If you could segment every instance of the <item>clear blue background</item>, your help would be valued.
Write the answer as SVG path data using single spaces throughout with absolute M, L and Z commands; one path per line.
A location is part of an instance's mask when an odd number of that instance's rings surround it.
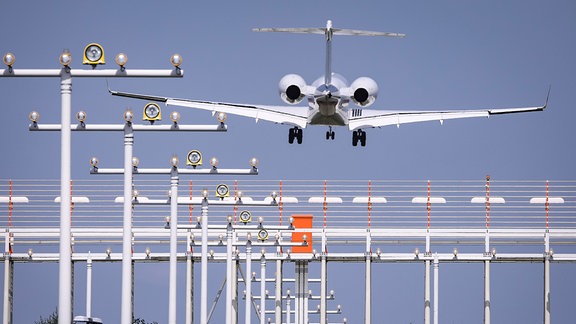
M 435 122 L 368 130 L 368 142 L 365 148 L 351 146 L 351 134 L 344 128 L 337 128 L 335 141 L 326 141 L 324 127 L 306 128 L 302 145 L 287 144 L 288 127 L 231 115 L 228 134 L 138 134 L 134 151 L 145 167 L 165 167 L 173 153 L 183 158 L 190 148 L 200 149 L 206 156 L 217 156 L 225 167 L 245 167 L 252 156 L 260 158 L 260 179 L 481 179 L 488 173 L 495 179 L 575 179 L 576 61 L 576 3 L 569 1 L 295 1 L 99 1 L 15 1 L 3 4 L 0 22 L 0 55 L 10 51 L 17 56 L 15 68 L 59 68 L 58 57 L 66 47 L 73 55 L 72 68 L 81 68 L 82 48 L 92 41 L 104 45 L 108 68 L 114 67 L 113 57 L 121 51 L 129 56 L 128 68 L 169 68 L 168 57 L 177 52 L 184 56 L 185 79 L 117 79 L 109 81 L 114 89 L 177 97 L 248 103 L 281 104 L 276 84 L 285 73 L 299 73 L 310 83 L 322 74 L 324 67 L 324 41 L 319 35 L 262 34 L 250 32 L 252 27 L 321 27 L 331 18 L 335 27 L 407 33 L 404 39 L 357 37 L 336 37 L 334 44 L 334 70 L 350 80 L 367 75 L 378 81 L 380 92 L 374 109 L 462 109 L 543 105 L 549 84 L 553 87 L 547 112 L 476 119 Z M 59 133 L 29 133 L 27 115 L 32 110 L 40 111 L 42 124 L 60 122 L 59 80 L 53 79 L 0 78 L 0 94 L 3 122 L 0 132 L 0 179 L 59 179 Z M 493 272 L 492 320 L 496 323 L 537 323 L 542 321 L 542 264 L 518 266 L 502 265 Z M 457 265 L 442 267 L 440 318 L 445 323 L 482 323 L 482 268 L 478 265 Z M 375 302 L 374 322 L 422 323 L 422 267 L 391 265 L 384 277 L 373 282 L 383 292 L 398 279 L 405 285 Z M 52 312 L 57 304 L 57 265 L 17 265 L 14 322 L 29 323 Z M 108 96 L 104 79 L 73 79 L 73 112 L 85 109 L 92 123 L 122 123 L 122 113 L 128 106 L 139 112 L 143 102 Z M 121 134 L 73 134 L 72 178 L 88 178 L 88 160 L 95 155 L 108 167 L 121 167 L 123 158 Z M 167 317 L 167 265 L 143 265 L 137 274 L 136 316 L 163 323 Z M 94 313 L 111 323 L 119 321 L 119 291 L 111 294 L 105 285 L 116 288 L 120 282 L 120 264 L 104 266 L 95 273 Z M 553 265 L 552 315 L 555 323 L 573 322 L 574 267 L 570 265 Z M 345 298 L 346 290 L 338 291 L 350 324 L 363 321 L 362 307 Z M 180 108 L 183 123 L 214 123 L 209 112 Z M 342 269 L 357 272 L 361 285 L 363 266 L 345 264 Z M 83 293 L 77 292 L 76 315 L 83 310 Z M 179 298 L 179 323 L 184 321 L 183 298 Z M 332 273 L 331 284 L 342 278 Z

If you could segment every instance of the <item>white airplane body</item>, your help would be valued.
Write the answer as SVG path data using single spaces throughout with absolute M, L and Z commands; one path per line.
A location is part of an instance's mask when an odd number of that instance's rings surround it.
M 404 37 L 404 34 L 332 28 L 332 23 L 329 19 L 325 28 L 261 28 L 252 30 L 259 32 L 281 32 L 323 34 L 326 40 L 326 56 L 325 75 L 308 85 L 301 76 L 294 74 L 285 75 L 279 82 L 280 98 L 291 106 L 256 105 L 172 98 L 129 93 L 110 90 L 111 95 L 163 102 L 169 105 L 181 106 L 249 117 L 293 126 L 289 131 L 289 143 L 302 143 L 303 129 L 310 125 L 322 125 L 330 127 L 326 134 L 326 139 L 334 139 L 335 134 L 331 126 L 347 126 L 352 133 L 352 144 L 366 146 L 366 133 L 363 129 L 410 123 L 436 120 L 442 122 L 448 119 L 479 117 L 487 117 L 491 115 L 538 111 L 545 110 L 548 98 L 543 106 L 512 108 L 465 110 L 421 111 L 399 111 L 364 109 L 375 102 L 378 92 L 377 82 L 368 77 L 361 77 L 349 84 L 344 77 L 332 71 L 332 39 L 334 35 L 382 36 Z M 350 101 L 354 102 L 358 108 L 348 108 Z M 308 106 L 292 106 L 305 101 Z

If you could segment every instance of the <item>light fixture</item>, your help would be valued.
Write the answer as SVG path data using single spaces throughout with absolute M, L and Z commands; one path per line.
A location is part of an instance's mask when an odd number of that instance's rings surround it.
M 179 68 L 182 63 L 182 56 L 179 54 L 173 54 L 170 59 L 170 63 L 176 68 L 179 69 Z
M 254 171 L 257 171 L 257 169 L 259 162 L 257 158 L 253 157 L 254 158 L 251 158 L 249 162 L 251 167 L 252 167 Z
M 95 43 L 90 43 L 85 47 L 84 51 L 83 60 L 83 64 L 85 64 L 92 65 L 94 69 L 98 64 L 105 64 L 105 58 L 104 51 L 103 47 L 99 44 Z
M 252 239 L 252 235 L 249 231 L 246 235 L 246 238 L 248 242 L 251 242 Z
M 264 247 L 263 249 L 262 247 L 261 252 L 262 257 L 264 257 L 266 253 L 266 249 Z
M 458 249 L 456 247 L 453 249 L 453 253 L 454 257 L 457 257 L 458 253 Z
M 276 199 L 278 195 L 276 191 L 272 191 L 270 195 L 273 201 L 274 204 L 276 201 Z
M 244 224 L 248 223 L 252 221 L 252 217 L 250 212 L 246 210 L 242 211 L 241 211 L 239 215 L 240 222 L 244 223 Z
M 85 119 L 86 121 L 87 115 L 84 111 L 79 111 L 76 115 L 76 119 L 82 124 L 84 124 Z
M 179 160 L 177 156 L 175 155 L 173 155 L 170 160 L 171 165 L 175 168 L 179 167 L 178 166 Z
M 229 216 L 228 214 L 227 219 L 228 224 L 231 224 L 233 220 L 233 218 L 230 214 Z
M 124 120 L 128 123 L 131 123 L 134 117 L 132 110 L 128 109 L 124 112 L 123 116 Z
M 267 240 L 269 235 L 267 230 L 263 229 L 261 229 L 260 231 L 259 229 L 258 236 L 257 234 L 259 240 L 262 241 L 263 241 Z
M 166 216 L 164 218 L 165 222 L 165 226 L 167 229 L 170 225 L 171 218 L 170 216 Z
M 420 252 L 418 248 L 415 248 L 414 253 L 416 257 L 418 257 Z
M 38 112 L 34 111 L 33 111 L 31 112 L 30 112 L 29 116 L 29 120 L 34 123 L 37 123 L 38 119 L 39 121 L 40 114 Z
M 335 291 L 334 290 L 330 290 L 330 298 L 332 298 L 332 300 L 335 296 Z
M 90 164 L 93 168 L 97 169 L 99 162 L 98 158 L 96 157 L 92 157 L 90 160 Z
M 202 197 L 205 199 L 207 199 L 209 194 L 209 193 L 208 189 L 203 189 L 202 193 Z
M 290 297 L 291 291 L 290 289 L 287 289 L 286 294 L 288 299 Z
M 198 225 L 200 225 L 202 220 L 202 217 L 201 216 L 197 216 L 196 219 Z
M 217 117 L 218 122 L 220 122 L 222 124 L 226 122 L 227 118 L 227 114 L 223 112 L 218 112 Z
M 216 188 L 216 194 L 220 199 L 224 199 L 224 198 L 229 196 L 229 189 L 227 185 L 225 184 L 219 184 Z
M 156 121 L 161 119 L 161 109 L 159 105 L 155 103 L 149 103 L 144 106 L 143 113 L 143 120 L 148 121 L 152 124 Z
M 202 155 L 200 151 L 196 150 L 192 150 L 188 152 L 187 157 L 186 165 L 193 166 L 191 167 L 195 168 L 200 165 L 202 165 Z
M 151 251 L 150 247 L 146 247 L 145 252 L 147 258 L 149 258 L 151 253 Z
M 304 242 L 307 246 L 307 235 L 306 234 L 302 235 L 303 244 Z
M 492 248 L 491 252 L 492 254 L 492 256 L 496 256 L 496 251 L 497 253 L 496 248 Z
M 29 258 L 32 258 L 33 254 L 33 250 L 31 248 L 28 250 L 28 254 Z
M 3 60 L 4 64 L 8 67 L 9 71 L 12 72 L 12 65 L 15 63 L 16 59 L 15 55 L 9 52 L 4 55 Z
M 259 225 L 261 228 L 264 220 L 262 216 L 260 216 L 259 215 L 258 220 Z
M 110 247 L 109 246 L 106 250 L 106 254 L 109 259 L 111 255 L 111 251 L 112 252 Z
M 65 49 L 61 55 L 60 54 L 59 60 L 62 66 L 67 67 L 68 67 L 72 60 L 72 57 L 68 49 Z
M 214 252 L 215 253 L 213 249 L 212 248 L 209 252 L 211 258 L 215 257 L 214 256 Z
M 219 244 L 221 245 L 223 244 L 224 234 L 219 234 Z
M 136 201 L 139 195 L 139 191 L 135 189 L 133 189 L 132 192 L 132 196 Z
M 378 257 L 380 257 L 382 252 L 381 248 L 377 248 L 376 253 Z
M 136 157 L 132 157 L 132 161 L 131 162 L 133 167 L 136 168 L 138 167 L 139 163 L 139 159 Z
M 128 60 L 128 56 L 127 55 L 123 53 L 118 53 L 115 58 L 115 62 L 119 65 L 120 68 L 123 72 L 125 70 L 125 66 Z
M 175 124 L 177 124 L 180 118 L 180 116 L 179 112 L 175 111 L 173 111 L 170 115 L 170 117 L 171 121 Z
M 214 168 L 212 169 L 216 169 L 218 166 L 219 162 L 217 158 L 216 157 L 212 157 L 210 160 L 210 165 Z

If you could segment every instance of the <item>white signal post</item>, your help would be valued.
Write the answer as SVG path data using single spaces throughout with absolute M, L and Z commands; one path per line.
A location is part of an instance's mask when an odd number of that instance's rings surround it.
M 75 70 L 70 67 L 73 55 L 65 49 L 59 58 L 62 69 L 14 69 L 13 65 L 16 59 L 14 54 L 8 53 L 4 56 L 4 62 L 8 67 L 0 71 L 0 77 L 44 77 L 60 79 L 61 106 L 61 161 L 60 194 L 61 200 L 60 204 L 59 285 L 58 319 L 61 323 L 72 323 L 72 273 L 71 224 L 70 220 L 71 212 L 70 188 L 71 172 L 71 117 L 72 81 L 73 77 L 89 78 L 100 77 L 110 78 L 123 77 L 152 78 L 182 78 L 185 72 L 179 68 L 180 63 L 174 65 L 174 55 L 171 61 L 175 69 L 149 70 L 137 70 L 127 69 L 121 64 L 118 69 L 110 69 L 96 70 L 96 65 L 92 65 L 92 69 Z M 132 296 L 122 294 L 122 307 L 121 324 L 132 324 L 131 304 Z M 123 287 L 127 285 L 132 286 L 131 279 L 126 278 L 123 270 Z M 182 58 L 176 54 L 178 63 Z

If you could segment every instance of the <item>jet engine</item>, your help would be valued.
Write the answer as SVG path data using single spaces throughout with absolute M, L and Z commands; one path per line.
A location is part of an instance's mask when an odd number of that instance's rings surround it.
M 352 100 L 357 104 L 361 106 L 369 106 L 374 103 L 377 97 L 378 90 L 378 86 L 376 82 L 372 79 L 368 77 L 360 77 L 353 81 L 350 87 L 353 91 Z
M 300 75 L 294 74 L 288 74 L 281 78 L 279 85 L 279 92 L 282 100 L 287 103 L 291 104 L 295 104 L 299 103 L 303 99 L 305 95 L 303 91 L 306 86 L 306 82 L 304 80 Z

